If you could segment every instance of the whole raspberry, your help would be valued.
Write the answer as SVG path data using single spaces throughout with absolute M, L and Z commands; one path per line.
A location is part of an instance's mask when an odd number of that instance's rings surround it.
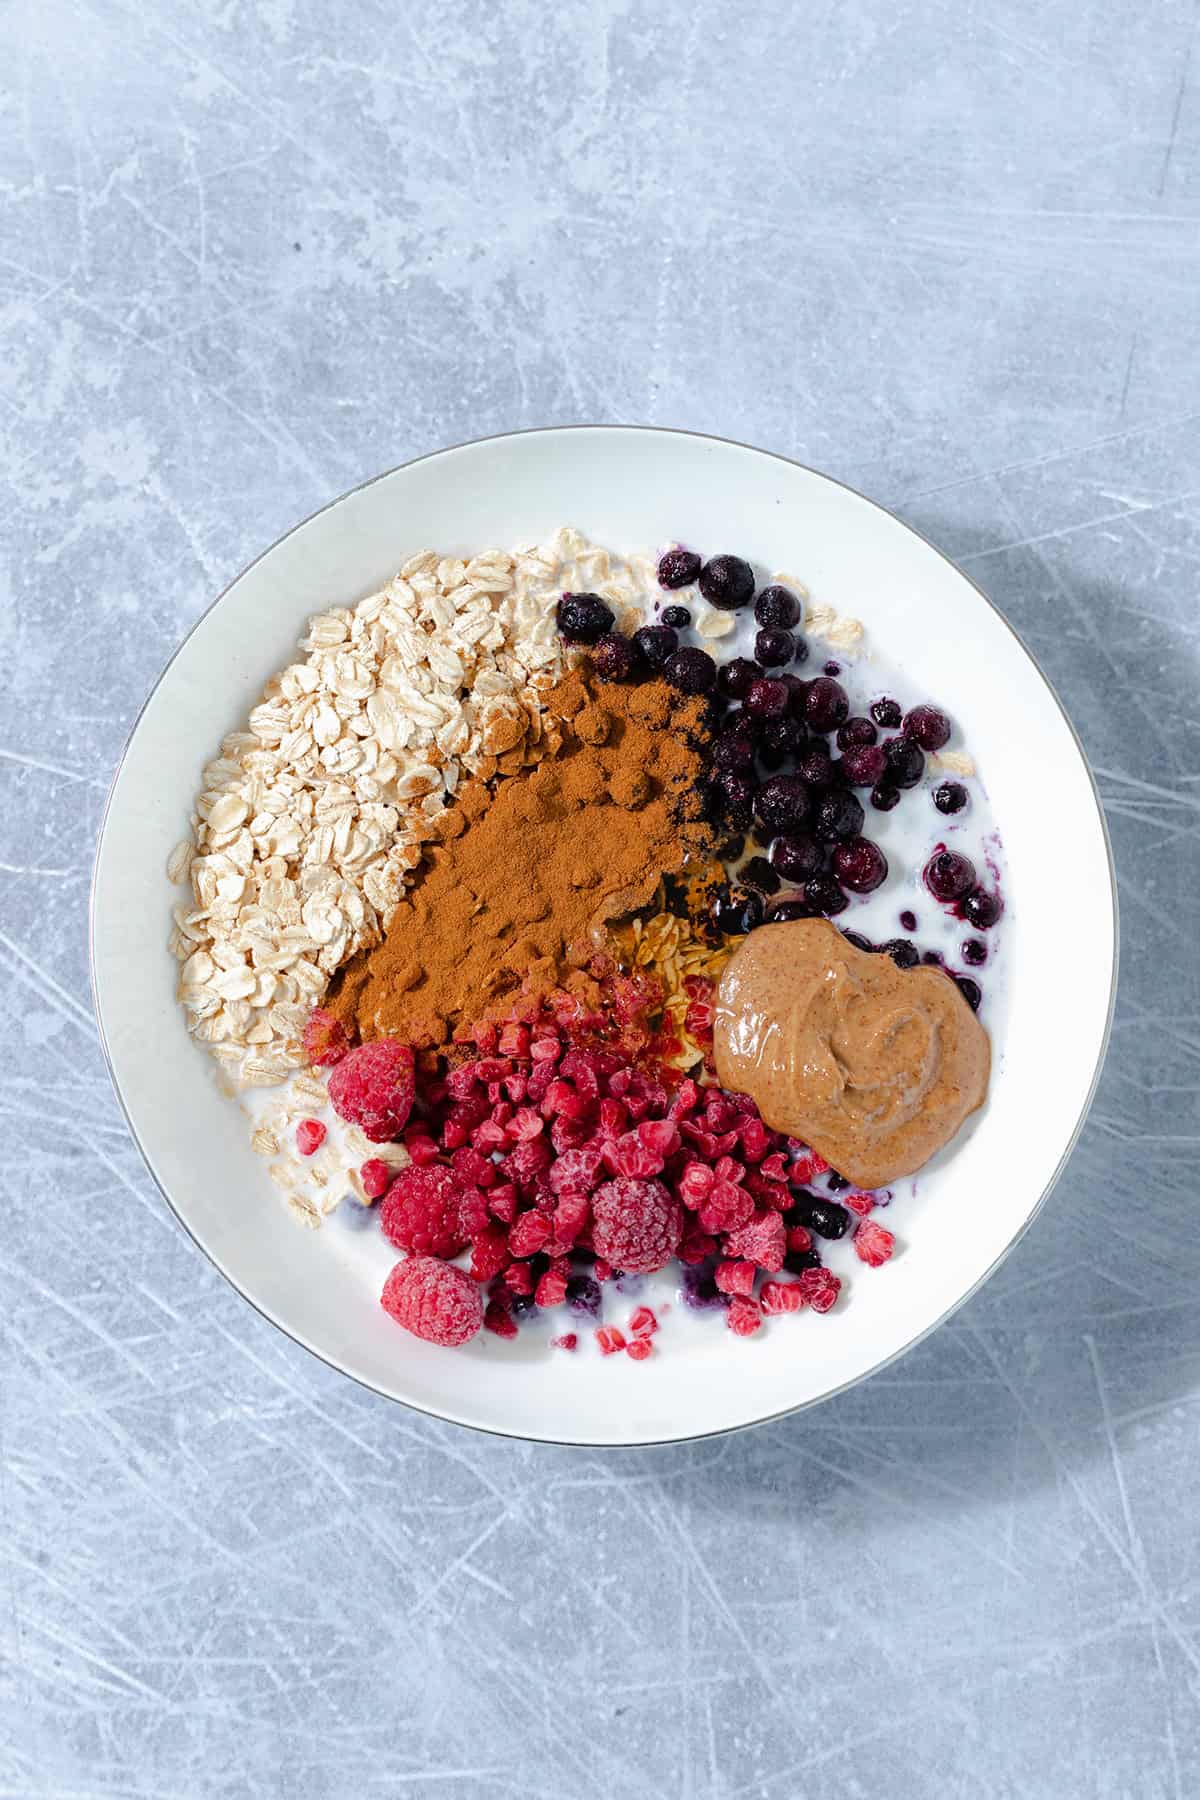
M 487 1221 L 486 1200 L 481 1192 L 462 1179 L 454 1170 L 443 1165 L 409 1166 L 395 1178 L 380 1206 L 380 1221 L 386 1239 L 397 1248 L 442 1258 L 456 1256 L 471 1239 L 483 1231 Z
M 464 1271 L 430 1256 L 413 1256 L 396 1264 L 386 1280 L 381 1297 L 381 1305 L 404 1328 L 426 1341 L 449 1347 L 462 1345 L 475 1336 L 483 1323 L 484 1305 L 480 1289 Z
M 360 1127 L 371 1142 L 383 1142 L 397 1137 L 409 1118 L 415 1093 L 414 1056 L 411 1048 L 394 1039 L 382 1038 L 348 1051 L 338 1062 L 328 1080 L 330 1099 L 340 1117 Z
M 612 1180 L 598 1188 L 592 1198 L 594 1248 L 602 1259 L 629 1273 L 648 1273 L 664 1266 L 678 1247 L 683 1232 L 683 1208 L 658 1180 L 625 1179 Z
M 889 1260 L 893 1253 L 895 1245 L 894 1235 L 884 1227 L 871 1220 L 864 1220 L 857 1229 L 853 1241 L 855 1251 L 863 1262 L 872 1267 L 879 1267 Z
M 306 1059 L 311 1066 L 328 1066 L 337 1063 L 349 1052 L 350 1044 L 342 1022 L 325 1009 L 314 1008 L 304 1026 L 303 1045 Z

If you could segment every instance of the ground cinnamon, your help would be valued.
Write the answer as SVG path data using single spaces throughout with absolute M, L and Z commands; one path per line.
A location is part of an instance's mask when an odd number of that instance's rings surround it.
M 586 671 L 574 671 L 545 697 L 549 711 L 563 723 L 558 754 L 493 786 L 478 780 L 467 782 L 441 819 L 440 835 L 413 887 L 394 913 L 382 944 L 352 959 L 339 974 L 325 1004 L 364 1039 L 393 1034 L 417 1046 L 445 1043 L 459 1023 L 476 1020 L 522 986 L 554 988 L 604 935 L 604 925 L 651 901 L 662 877 L 711 849 L 711 831 L 700 815 L 705 702 L 683 698 L 659 680 L 630 687 L 600 684 Z

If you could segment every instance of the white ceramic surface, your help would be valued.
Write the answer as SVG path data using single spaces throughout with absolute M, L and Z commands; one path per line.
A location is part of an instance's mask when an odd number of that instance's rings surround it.
M 745 1425 L 821 1399 L 890 1361 L 942 1320 L 995 1268 L 1047 1195 L 1080 1128 L 1105 1049 L 1116 974 L 1115 894 L 1104 824 L 1084 757 L 1057 700 L 1011 629 L 964 576 L 916 534 L 852 490 L 775 456 L 719 440 L 638 428 L 574 428 L 499 437 L 442 452 L 381 476 L 299 526 L 236 580 L 185 641 L 145 705 L 116 778 L 100 842 L 93 895 L 93 965 L 97 1009 L 118 1092 L 151 1171 L 182 1223 L 240 1292 L 297 1341 L 380 1392 L 446 1418 L 505 1433 L 567 1442 L 629 1444 L 690 1437 Z M 308 613 L 362 597 L 422 545 L 460 554 L 543 534 L 571 522 L 596 541 L 630 551 L 678 538 L 797 573 L 817 600 L 865 620 L 871 645 L 960 720 L 989 791 L 1008 863 L 1007 969 L 1012 991 L 996 1078 L 983 1115 L 927 1172 L 900 1222 L 906 1253 L 860 1280 L 833 1315 L 784 1320 L 749 1343 L 716 1328 L 642 1364 L 551 1355 L 540 1340 L 503 1345 L 486 1336 L 462 1352 L 443 1352 L 399 1333 L 328 1240 L 293 1225 L 249 1142 L 241 1110 L 218 1093 L 209 1059 L 188 1038 L 174 1002 L 165 858 L 183 834 L 200 767 L 252 704 L 263 680 L 290 656 Z M 1051 871 L 1071 870 L 1072 910 L 1065 919 Z

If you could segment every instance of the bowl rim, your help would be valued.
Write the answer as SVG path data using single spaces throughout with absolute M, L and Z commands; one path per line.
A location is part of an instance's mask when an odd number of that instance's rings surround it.
M 192 623 L 156 676 L 130 725 L 111 776 L 97 832 L 89 887 L 87 940 L 90 988 L 102 1055 L 125 1124 L 153 1182 L 179 1227 L 234 1291 L 277 1331 L 343 1377 L 381 1398 L 426 1417 L 495 1438 L 566 1448 L 645 1449 L 710 1440 L 771 1424 L 834 1399 L 899 1361 L 948 1321 L 987 1283 L 1026 1235 L 1044 1207 L 1074 1151 L 1093 1103 L 1111 1040 L 1120 965 L 1120 909 L 1115 864 L 1104 807 L 1087 752 L 1060 695 L 1035 654 L 989 595 L 954 559 L 911 524 L 851 484 L 782 453 L 717 434 L 651 424 L 579 423 L 502 431 L 438 447 L 385 469 L 350 487 L 293 524 L 234 575 Z M 949 1307 L 891 1354 L 821 1394 L 735 1424 L 649 1439 L 552 1438 L 459 1418 L 401 1397 L 348 1369 L 262 1305 L 198 1237 L 159 1178 L 133 1122 L 110 1051 L 96 975 L 96 889 L 105 836 L 118 785 L 134 739 L 151 702 L 195 633 L 244 577 L 298 531 L 357 494 L 409 468 L 453 453 L 519 438 L 600 432 L 634 433 L 712 443 L 766 457 L 830 483 L 874 509 L 923 544 L 974 590 L 1027 658 L 1052 699 L 1074 743 L 1089 784 L 1106 856 L 1112 919 L 1112 955 L 1105 1020 L 1086 1094 L 1059 1161 L 1025 1219 L 995 1259 Z

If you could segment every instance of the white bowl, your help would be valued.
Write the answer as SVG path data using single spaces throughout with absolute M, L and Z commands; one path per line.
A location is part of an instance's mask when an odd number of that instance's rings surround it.
M 1115 886 L 1102 812 L 1079 742 L 1045 678 L 998 611 L 945 557 L 878 506 L 829 478 L 773 455 L 725 441 L 651 429 L 588 427 L 507 435 L 442 451 L 376 478 L 301 524 L 243 573 L 200 620 L 165 670 L 136 723 L 112 789 L 100 839 L 93 894 L 92 949 L 97 1015 L 119 1098 L 150 1170 L 180 1222 L 235 1287 L 281 1329 L 334 1366 L 383 1394 L 450 1420 L 520 1437 L 589 1444 L 636 1444 L 696 1437 L 758 1422 L 827 1397 L 891 1361 L 947 1317 L 995 1268 L 1043 1203 L 1079 1133 L 1104 1056 L 1116 981 Z M 898 1225 L 907 1253 L 853 1283 L 850 1298 L 824 1319 L 801 1313 L 747 1342 L 719 1328 L 691 1332 L 647 1363 L 550 1353 L 526 1337 L 507 1345 L 485 1335 L 462 1352 L 431 1347 L 396 1329 L 354 1266 L 331 1249 L 332 1225 L 314 1234 L 294 1225 L 250 1144 L 242 1111 L 218 1092 L 209 1058 L 189 1038 L 173 997 L 175 966 L 165 949 L 171 899 L 164 863 L 186 828 L 200 769 L 224 734 L 242 721 L 266 676 L 289 659 L 308 613 L 363 597 L 420 546 L 461 554 L 547 534 L 565 521 L 615 549 L 646 549 L 676 537 L 798 573 L 817 599 L 865 620 L 871 644 L 962 722 L 988 788 L 1007 854 L 1009 1004 L 990 1097 L 975 1125 L 925 1175 Z M 1070 870 L 1070 915 L 1057 896 L 1062 871 Z

